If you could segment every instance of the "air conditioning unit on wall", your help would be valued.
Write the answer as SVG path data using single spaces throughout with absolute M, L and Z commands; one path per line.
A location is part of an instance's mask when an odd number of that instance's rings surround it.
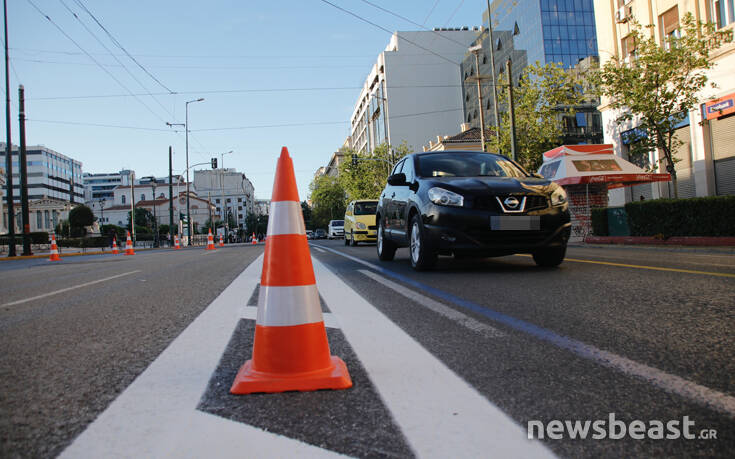
M 616 22 L 619 23 L 627 23 L 630 18 L 632 14 L 632 7 L 626 6 L 624 6 L 619 8 L 616 12 Z

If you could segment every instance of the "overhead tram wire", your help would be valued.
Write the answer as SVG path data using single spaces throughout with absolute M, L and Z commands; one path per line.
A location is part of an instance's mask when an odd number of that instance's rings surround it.
M 128 68 L 121 60 L 116 57 L 108 47 L 92 31 L 67 4 L 62 0 L 58 0 L 67 10 L 98 43 L 107 51 L 109 55 L 113 57 L 128 74 L 132 78 L 136 81 L 145 92 L 149 96 L 169 115 L 173 118 L 176 116 L 164 106 L 151 92 Z
M 35 10 L 45 18 L 60 32 L 91 59 L 100 68 L 106 73 L 119 85 L 129 93 L 152 114 L 162 122 L 167 122 L 156 113 L 141 99 L 133 94 L 132 91 L 102 65 L 57 24 L 46 14 L 31 0 L 25 0 L 32 5 Z
M 422 24 L 422 26 L 424 26 L 428 20 L 431 15 L 434 11 L 439 2 L 439 0 L 435 0 L 434 4 L 425 18 Z
M 148 75 L 152 79 L 171 94 L 175 94 L 175 92 L 170 89 L 165 85 L 133 57 L 122 45 L 104 26 L 84 4 L 81 0 L 75 0 L 75 3 L 81 7 L 98 25 L 108 36 L 113 43 L 119 48 Z
M 322 2 L 327 4 L 348 14 L 360 20 L 384 31 L 392 35 L 394 32 L 354 13 L 346 9 L 334 4 L 327 0 L 321 0 Z M 400 37 L 405 41 L 438 57 L 459 67 L 460 64 L 430 49 L 420 45 L 410 40 L 405 37 Z

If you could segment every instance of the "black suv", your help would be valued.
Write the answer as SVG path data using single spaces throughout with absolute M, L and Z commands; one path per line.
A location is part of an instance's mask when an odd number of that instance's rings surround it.
M 528 173 L 518 164 L 503 156 L 489 153 L 462 151 L 442 151 L 411 154 L 405 157 L 395 166 L 380 197 L 376 217 L 378 227 L 377 250 L 380 261 L 393 260 L 397 247 L 409 247 L 411 264 L 417 270 L 433 267 L 439 254 L 460 257 L 478 257 L 501 256 L 517 253 L 531 253 L 539 266 L 557 266 L 563 261 L 571 227 L 566 193 L 559 185 L 547 179 Z

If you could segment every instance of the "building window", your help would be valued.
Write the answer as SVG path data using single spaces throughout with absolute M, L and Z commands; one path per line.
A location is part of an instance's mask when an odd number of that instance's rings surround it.
M 483 65 L 487 63 L 487 56 L 485 55 L 483 55 L 483 59 L 482 63 Z
M 669 45 L 669 40 L 672 38 L 680 38 L 678 6 L 675 6 L 659 16 L 659 21 L 660 37 L 662 45 L 668 50 Z
M 55 228 L 58 224 L 58 211 L 54 210 L 52 213 L 53 227 Z
M 229 199 L 228 197 L 226 200 L 227 203 L 230 203 L 231 201 L 230 197 Z
M 50 227 L 50 223 L 49 212 L 50 211 L 46 210 L 44 212 L 44 228 L 48 228 Z
M 635 41 L 633 35 L 629 35 L 621 39 L 621 44 L 622 58 L 624 62 L 629 62 L 635 59 Z
M 143 201 L 145 200 L 145 194 L 141 194 L 140 196 L 140 200 Z
M 122 204 L 126 204 L 126 197 L 127 196 L 123 195 L 122 194 L 121 199 Z
M 722 28 L 735 21 L 735 2 L 732 0 L 709 0 L 710 21 L 714 23 L 717 28 Z
M 41 211 L 39 210 L 40 211 L 36 211 L 36 225 L 39 230 L 42 228 L 42 220 Z
M 242 198 L 238 198 L 238 202 L 242 202 Z
M 216 199 L 215 201 L 218 205 L 220 203 L 220 199 Z

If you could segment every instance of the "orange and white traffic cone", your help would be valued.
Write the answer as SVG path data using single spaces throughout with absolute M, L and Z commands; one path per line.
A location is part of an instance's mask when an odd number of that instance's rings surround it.
M 132 242 L 131 236 L 129 231 L 127 231 L 127 234 L 126 247 L 124 255 L 135 255 L 133 247 Z
M 252 236 L 252 244 L 255 245 L 257 244 L 257 239 L 255 233 L 253 233 Z
M 179 250 L 181 249 L 179 240 L 178 235 L 175 235 L 174 239 L 175 241 L 175 250 Z
M 338 357 L 331 356 L 325 328 L 295 180 L 293 163 L 285 146 L 278 161 L 271 203 L 271 209 L 263 264 L 252 358 L 241 367 L 229 392 L 235 394 L 245 394 L 259 392 L 307 391 L 323 389 L 346 389 L 353 385 L 345 363 Z
M 50 256 L 49 260 L 52 261 L 61 261 L 61 259 L 59 255 L 58 248 L 56 242 L 55 236 L 56 235 L 52 234 L 52 239 L 51 243 Z
M 112 254 L 119 254 L 118 245 L 117 247 L 116 241 L 116 237 L 113 237 L 112 252 Z
M 216 248 L 214 244 L 213 236 L 210 227 L 208 235 L 208 244 L 206 248 L 206 250 L 215 250 Z
M 219 238 L 219 245 L 220 247 L 224 247 L 223 237 L 220 233 Z

